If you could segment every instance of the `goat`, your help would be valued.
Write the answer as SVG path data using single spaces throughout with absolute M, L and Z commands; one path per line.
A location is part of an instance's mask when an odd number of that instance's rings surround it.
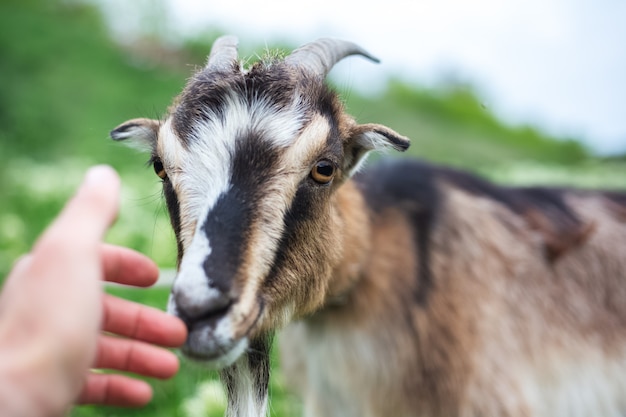
M 160 177 L 178 246 L 178 268 L 167 309 L 185 321 L 190 332 L 182 353 L 218 369 L 229 395 L 227 416 L 263 416 L 267 412 L 270 344 L 279 328 L 283 370 L 289 382 L 302 396 L 306 416 L 617 416 L 626 413 L 626 193 L 537 187 L 515 188 L 495 185 L 470 173 L 405 158 L 359 169 L 368 151 L 409 148 L 409 139 L 382 125 L 358 123 L 345 112 L 337 94 L 324 83 L 327 74 L 337 61 L 353 54 L 376 60 L 354 43 L 326 38 L 302 46 L 284 58 L 275 58 L 243 69 L 237 59 L 237 39 L 228 35 L 215 41 L 206 66 L 191 78 L 162 121 L 131 119 L 110 132 L 113 140 L 127 140 L 148 149 L 156 174 Z

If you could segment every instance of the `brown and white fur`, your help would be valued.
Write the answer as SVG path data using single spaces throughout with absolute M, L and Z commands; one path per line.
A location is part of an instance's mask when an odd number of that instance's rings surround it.
M 215 43 L 206 67 L 190 80 L 163 120 L 132 119 L 110 132 L 114 140 L 129 140 L 148 149 L 162 182 L 179 248 L 178 271 L 167 310 L 186 321 L 190 334 L 182 352 L 219 369 L 228 391 L 230 416 L 265 416 L 268 404 L 269 352 L 274 333 L 281 329 L 282 366 L 290 384 L 303 396 L 306 417 L 357 416 L 362 417 L 455 416 L 626 416 L 626 194 L 566 189 L 500 187 L 464 172 L 405 159 L 358 171 L 366 152 L 388 148 L 405 151 L 409 140 L 381 124 L 358 124 L 346 114 L 336 94 L 325 85 L 324 78 L 335 62 L 351 54 L 369 55 L 352 43 L 325 39 L 304 46 L 285 58 L 262 62 L 245 71 L 238 62 L 234 37 L 222 37 Z

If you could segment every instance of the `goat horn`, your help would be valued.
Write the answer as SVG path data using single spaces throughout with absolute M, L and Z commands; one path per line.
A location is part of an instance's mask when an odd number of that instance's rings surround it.
M 351 55 L 361 55 L 377 63 L 380 61 L 354 43 L 337 39 L 329 38 L 322 38 L 304 45 L 292 52 L 285 60 L 287 64 L 310 71 L 324 78 L 330 71 L 335 64 L 344 58 Z
M 238 39 L 237 37 L 228 35 L 219 37 L 213 44 L 205 69 L 209 71 L 227 71 L 231 69 L 234 61 L 236 61 L 238 57 L 237 51 Z

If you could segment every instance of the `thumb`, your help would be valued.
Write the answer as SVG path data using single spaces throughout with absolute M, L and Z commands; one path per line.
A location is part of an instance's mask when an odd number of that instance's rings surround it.
M 39 242 L 49 240 L 56 242 L 60 239 L 67 242 L 72 242 L 77 245 L 94 244 L 100 241 L 117 216 L 119 205 L 120 178 L 111 166 L 99 165 L 89 169 L 81 185 L 75 195 L 66 205 L 61 213 L 45 232 Z

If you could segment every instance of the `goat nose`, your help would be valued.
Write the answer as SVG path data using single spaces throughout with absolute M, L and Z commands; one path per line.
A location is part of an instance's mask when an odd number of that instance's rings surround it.
M 199 293 L 182 291 L 175 288 L 172 293 L 176 307 L 176 311 L 180 317 L 188 326 L 197 321 L 213 318 L 218 318 L 226 314 L 232 302 L 231 298 L 227 294 L 215 289 L 208 291 L 204 291 Z

